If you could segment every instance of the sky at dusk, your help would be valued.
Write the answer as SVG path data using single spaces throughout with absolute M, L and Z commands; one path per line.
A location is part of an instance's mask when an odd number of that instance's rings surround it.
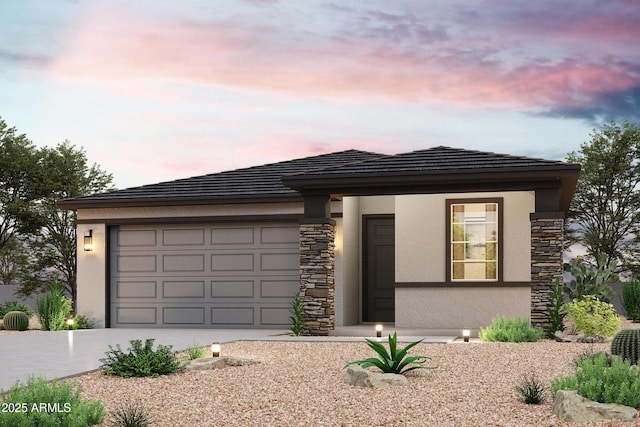
M 353 148 L 391 154 L 441 145 L 561 160 L 588 139 L 592 130 L 611 120 L 640 123 L 640 0 L 497 1 L 415 0 L 372 1 L 252 0 L 4 0 L 0 2 L 0 117 L 39 146 L 54 146 L 66 139 L 85 149 L 89 160 L 114 175 L 116 187 L 123 188 Z

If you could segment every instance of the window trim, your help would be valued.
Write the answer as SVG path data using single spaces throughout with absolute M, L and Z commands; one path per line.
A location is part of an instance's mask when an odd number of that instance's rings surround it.
M 504 263 L 504 258 L 503 243 L 504 239 L 503 226 L 504 219 L 503 210 L 504 198 L 500 197 L 494 198 L 474 198 L 452 199 L 446 199 L 446 232 L 445 247 L 446 253 L 445 260 L 446 264 L 445 268 L 446 278 L 446 283 L 451 284 L 468 284 L 472 283 L 480 286 L 488 284 L 504 283 L 503 269 Z M 496 203 L 498 216 L 498 243 L 497 247 L 498 252 L 497 263 L 497 280 L 479 280 L 475 279 L 465 280 L 452 280 L 452 260 L 451 247 L 452 243 L 451 238 L 452 227 L 451 220 L 451 206 L 457 204 L 472 204 L 475 203 Z

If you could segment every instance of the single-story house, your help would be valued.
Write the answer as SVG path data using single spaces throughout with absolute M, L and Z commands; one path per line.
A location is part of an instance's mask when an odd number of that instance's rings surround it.
M 96 320 L 99 327 L 224 328 L 288 328 L 292 297 L 300 290 L 305 302 L 307 330 L 312 334 L 326 334 L 335 327 L 371 322 L 394 322 L 396 326 L 429 329 L 432 333 L 457 334 L 465 327 L 476 331 L 489 324 L 495 315 L 529 317 L 534 324 L 545 323 L 547 295 L 554 278 L 562 276 L 563 222 L 576 186 L 581 166 L 564 162 L 444 147 L 393 155 L 350 150 L 80 197 L 59 202 L 60 207 L 78 212 L 78 312 Z M 90 240 L 93 247 L 83 248 L 84 240 Z

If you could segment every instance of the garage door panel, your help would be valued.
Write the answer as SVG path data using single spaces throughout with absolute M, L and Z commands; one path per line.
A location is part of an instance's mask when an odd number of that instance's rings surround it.
M 215 326 L 254 326 L 254 307 L 211 307 L 211 324 Z
M 212 298 L 253 298 L 255 294 L 254 290 L 255 282 L 254 280 L 220 280 L 220 281 L 211 281 L 211 294 Z
M 205 280 L 200 281 L 164 281 L 162 285 L 162 297 L 166 299 L 175 298 L 197 298 L 201 299 L 205 298 Z
M 164 325 L 205 325 L 205 307 L 163 307 L 162 314 L 163 318 L 162 321 Z
M 131 306 L 133 307 L 116 307 L 116 322 L 120 325 L 153 325 L 157 324 L 157 309 L 154 307 L 144 307 L 146 306 L 137 307 Z
M 299 291 L 300 285 L 298 280 L 288 279 L 274 280 L 260 280 L 260 296 L 263 298 L 279 298 L 290 299 L 294 297 L 297 291 Z
M 177 225 L 144 225 L 111 227 L 111 250 L 110 283 L 111 327 L 176 327 L 219 328 L 289 327 L 290 301 L 299 289 L 299 234 L 297 224 L 256 223 L 242 224 Z

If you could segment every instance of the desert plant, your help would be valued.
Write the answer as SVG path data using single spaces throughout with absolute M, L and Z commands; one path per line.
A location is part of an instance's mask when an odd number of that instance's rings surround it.
M 436 369 L 438 366 L 423 366 L 428 361 L 432 359 L 427 356 L 409 356 L 407 351 L 424 340 L 423 339 L 409 344 L 405 348 L 397 349 L 397 336 L 395 331 L 393 335 L 388 336 L 389 353 L 381 343 L 368 339 L 364 339 L 367 343 L 379 356 L 379 358 L 374 357 L 347 363 L 344 368 L 353 365 L 359 365 L 364 368 L 371 367 L 376 367 L 385 373 L 402 374 L 417 369 Z
M 64 291 L 60 283 L 57 274 L 50 285 L 49 293 L 37 299 L 38 316 L 43 330 L 54 331 L 63 330 L 67 328 L 66 324 L 66 320 L 69 316 L 71 312 L 71 300 L 64 295 Z
M 566 314 L 564 310 L 564 286 L 560 284 L 560 279 L 556 278 L 555 283 L 549 295 L 549 300 L 547 307 L 549 318 L 549 324 L 545 329 L 546 337 L 553 338 L 556 331 L 565 331 L 564 320 Z
M 607 256 L 603 254 L 598 258 L 598 268 L 593 268 L 584 263 L 582 259 L 578 257 L 564 264 L 564 270 L 571 274 L 573 278 L 565 287 L 565 293 L 569 300 L 580 299 L 587 295 L 594 295 L 601 301 L 610 303 L 614 295 L 611 285 L 619 280 L 618 276 L 614 271 L 616 267 L 616 262 L 605 263 Z
M 152 419 L 142 404 L 129 402 L 125 402 L 120 408 L 110 415 L 110 426 L 115 427 L 147 427 L 152 425 Z
M 10 330 L 23 331 L 29 328 L 29 318 L 25 312 L 19 311 L 13 311 L 8 313 L 4 316 L 3 323 L 5 329 Z
M 528 374 L 521 377 L 520 382 L 515 386 L 515 390 L 520 394 L 525 404 L 539 404 L 544 403 L 546 389 L 534 374 Z
M 602 403 L 616 403 L 640 409 L 640 369 L 636 366 L 631 366 L 628 360 L 623 360 L 619 357 L 613 355 L 608 362 L 606 353 L 602 353 L 597 357 L 583 359 L 582 364 L 577 367 L 575 376 L 561 377 L 551 379 L 551 389 L 553 398 L 558 390 L 575 390 L 582 396 L 590 400 Z
M 198 343 L 193 342 L 195 343 L 194 344 L 187 348 L 186 351 L 189 360 L 192 360 L 204 357 L 206 354 L 206 350 L 204 346 Z
M 115 348 L 110 345 L 105 358 L 99 359 L 102 363 L 101 367 L 105 375 L 117 375 L 125 378 L 132 377 L 144 377 L 148 376 L 155 377 L 166 374 L 175 373 L 183 369 L 183 365 L 171 351 L 172 346 L 158 345 L 157 350 L 153 350 L 153 345 L 154 339 L 146 339 L 144 347 L 141 340 L 131 340 L 128 353 L 124 353 L 118 344 Z
M 635 275 L 628 281 L 622 283 L 621 291 L 622 297 L 622 304 L 625 316 L 634 322 L 640 322 L 640 280 Z
M 8 301 L 1 305 L 0 306 L 0 319 L 2 319 L 6 313 L 13 311 L 21 311 L 25 313 L 29 317 L 33 315 L 34 313 L 30 306 L 22 303 L 18 303 L 17 301 Z
M 486 328 L 480 328 L 479 334 L 479 338 L 484 341 L 497 342 L 535 342 L 541 339 L 543 335 L 542 329 L 538 327 L 531 327 L 528 318 L 523 318 L 515 317 L 508 319 L 503 316 L 497 316 L 492 319 L 492 324 Z
M 86 401 L 81 399 L 78 387 L 73 383 L 62 381 L 49 382 L 44 378 L 30 377 L 25 384 L 18 381 L 2 398 L 2 407 L 12 409 L 0 411 L 0 427 L 28 427 L 32 426 L 47 427 L 83 427 L 102 423 L 104 416 L 104 406 L 100 400 Z
M 601 301 L 594 295 L 588 295 L 579 300 L 574 300 L 566 305 L 567 316 L 572 319 L 577 332 L 582 332 L 586 335 L 592 336 L 609 337 L 613 336 L 618 330 L 620 326 L 620 319 L 615 310 L 612 304 Z
M 640 329 L 623 329 L 616 334 L 612 340 L 611 347 L 611 353 L 618 356 L 634 365 L 638 365 L 638 361 L 640 357 Z
M 300 292 L 297 292 L 294 298 L 291 302 L 291 307 L 290 311 L 292 315 L 290 317 L 291 327 L 290 329 L 293 335 L 298 336 L 302 335 L 304 332 L 304 318 L 305 314 L 303 301 Z

